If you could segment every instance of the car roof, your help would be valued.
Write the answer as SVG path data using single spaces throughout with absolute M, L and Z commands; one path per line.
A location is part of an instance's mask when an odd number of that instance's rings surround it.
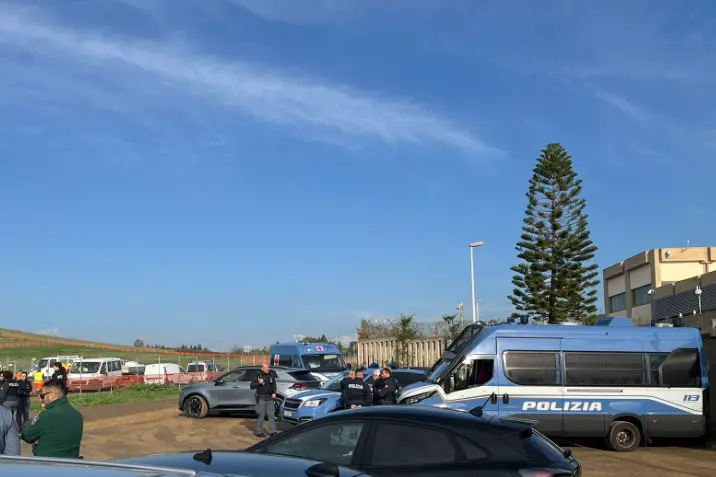
M 157 465 L 199 470 L 205 469 L 209 472 L 217 474 L 268 475 L 284 475 L 288 477 L 292 475 L 305 475 L 307 469 L 322 462 L 298 457 L 261 454 L 239 451 L 211 451 L 211 460 L 198 460 L 194 457 L 196 451 L 170 454 L 159 454 L 119 460 L 114 462 L 147 465 Z M 350 477 L 359 476 L 361 472 L 339 466 L 340 477 Z
M 323 421 L 363 419 L 378 420 L 387 419 L 428 424 L 434 424 L 446 427 L 461 428 L 473 431 L 480 431 L 501 434 L 510 434 L 524 430 L 533 426 L 533 422 L 525 421 L 484 417 L 479 417 L 468 412 L 430 406 L 408 405 L 390 405 L 388 406 L 371 406 L 347 410 L 337 413 L 333 413 L 319 420 Z
M 50 477 L 75 477 L 79 476 L 98 477 L 127 477 L 131 476 L 148 477 L 184 477 L 213 476 L 214 474 L 203 472 L 199 469 L 191 469 L 149 465 L 128 464 L 52 458 L 11 456 L 0 455 L 0 464 L 3 474 L 16 475 L 42 475 Z

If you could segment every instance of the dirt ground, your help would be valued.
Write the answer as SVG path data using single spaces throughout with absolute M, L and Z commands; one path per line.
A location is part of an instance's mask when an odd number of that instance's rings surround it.
M 82 452 L 86 459 L 105 460 L 157 453 L 188 451 L 209 448 L 216 450 L 242 449 L 258 441 L 253 435 L 255 419 L 236 417 L 211 417 L 201 420 L 191 420 L 180 415 L 176 409 L 176 399 L 170 400 L 98 407 L 85 410 L 85 429 Z M 583 463 L 583 477 L 612 477 L 618 475 L 633 477 L 689 476 L 716 476 L 716 452 L 695 448 L 668 446 L 657 446 L 640 449 L 634 453 L 622 454 L 582 445 L 571 445 L 575 456 Z M 25 446 L 23 454 L 31 455 L 30 446 Z

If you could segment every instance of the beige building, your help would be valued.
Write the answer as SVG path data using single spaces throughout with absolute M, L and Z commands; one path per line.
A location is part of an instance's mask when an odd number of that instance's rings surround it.
M 633 319 L 637 325 L 647 326 L 651 323 L 653 310 L 659 300 L 667 296 L 687 292 L 697 300 L 696 288 L 701 276 L 716 272 L 716 247 L 696 247 L 680 248 L 664 248 L 645 251 L 607 268 L 603 272 L 603 281 L 605 305 L 605 314 L 609 316 L 627 316 Z M 691 308 L 678 313 L 692 312 Z

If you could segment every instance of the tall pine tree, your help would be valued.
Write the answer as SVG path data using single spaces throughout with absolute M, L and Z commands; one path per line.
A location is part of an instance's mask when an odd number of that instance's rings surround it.
M 588 217 L 585 211 L 586 201 L 581 197 L 582 183 L 573 168 L 571 157 L 559 143 L 550 143 L 542 152 L 533 171 L 533 176 L 529 182 L 528 201 L 521 239 L 516 246 L 521 263 L 511 268 L 515 275 L 512 282 L 515 287 L 509 299 L 517 311 L 512 315 L 552 323 L 558 323 L 571 318 L 590 324 L 596 319 L 597 307 L 598 264 L 592 263 L 597 248 L 591 240 L 588 228 Z

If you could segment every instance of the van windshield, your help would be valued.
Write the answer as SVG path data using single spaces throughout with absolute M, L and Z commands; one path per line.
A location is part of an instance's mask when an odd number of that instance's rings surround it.
M 325 372 L 336 372 L 343 371 L 347 368 L 343 357 L 339 354 L 306 354 L 302 356 L 304 367 L 312 371 Z
M 443 373 L 451 366 L 452 361 L 448 360 L 441 360 L 434 368 L 427 377 L 427 381 L 438 383 L 441 381 Z
M 100 362 L 80 362 L 78 361 L 73 363 L 71 368 L 69 372 L 75 374 L 86 373 L 91 374 L 99 372 L 101 364 Z
M 41 369 L 45 368 L 48 364 L 48 359 L 40 359 L 37 365 L 38 368 Z

